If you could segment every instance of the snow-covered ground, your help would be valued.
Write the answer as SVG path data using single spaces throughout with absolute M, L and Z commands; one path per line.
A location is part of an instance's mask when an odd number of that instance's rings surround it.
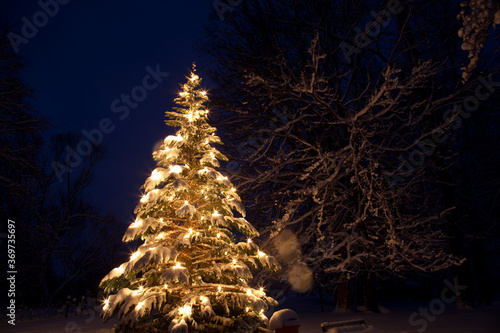
M 456 309 L 452 307 L 440 309 L 438 302 L 406 302 L 388 303 L 382 305 L 387 309 L 386 313 L 378 314 L 364 312 L 352 313 L 340 313 L 332 311 L 333 305 L 327 302 L 325 312 L 321 312 L 318 297 L 299 297 L 291 296 L 281 303 L 279 308 L 290 308 L 298 313 L 301 326 L 299 332 L 304 333 L 320 333 L 322 322 L 340 321 L 361 318 L 365 320 L 367 324 L 386 331 L 387 333 L 418 332 L 435 333 L 473 333 L 477 332 L 488 333 L 500 333 L 500 301 L 495 302 L 495 306 L 487 307 L 482 307 L 477 310 L 467 309 Z M 0 327 L 0 332 L 33 333 L 37 332 L 52 333 L 109 333 L 116 320 L 104 324 L 99 317 L 90 315 L 39 319 L 21 322 L 17 322 L 15 326 L 8 325 L 3 317 Z M 49 316 L 40 314 L 36 318 Z

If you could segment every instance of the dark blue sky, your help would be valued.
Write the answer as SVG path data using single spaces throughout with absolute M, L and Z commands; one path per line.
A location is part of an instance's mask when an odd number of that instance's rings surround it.
M 154 166 L 151 155 L 154 144 L 173 131 L 164 124 L 164 111 L 171 110 L 175 96 L 179 89 L 178 83 L 183 82 L 197 56 L 194 44 L 203 36 L 202 31 L 208 15 L 213 9 L 211 1 L 202 0 L 180 1 L 125 1 L 121 0 L 99 1 L 93 0 L 89 1 L 73 0 L 59 7 L 59 11 L 44 24 L 42 14 L 36 14 L 42 10 L 37 0 L 23 0 L 2 3 L 2 17 L 14 26 L 12 32 L 22 36 L 23 16 L 32 23 L 34 18 L 42 21 L 36 34 L 17 47 L 28 67 L 23 72 L 24 82 L 36 90 L 34 106 L 51 121 L 54 127 L 51 133 L 70 131 L 80 132 L 97 128 L 103 118 L 109 118 L 115 127 L 112 132 L 103 136 L 102 144 L 109 150 L 109 157 L 97 166 L 96 179 L 90 193 L 96 204 L 106 212 L 114 211 L 128 222 L 134 218 L 133 210 L 139 199 L 140 187 Z M 148 73 L 146 66 L 170 73 L 158 86 L 152 78 L 148 82 L 150 87 L 155 86 L 139 104 L 126 116 L 112 111 L 111 104 L 123 94 L 130 94 L 134 87 L 143 85 L 143 79 Z M 116 106 L 126 105 L 122 102 Z

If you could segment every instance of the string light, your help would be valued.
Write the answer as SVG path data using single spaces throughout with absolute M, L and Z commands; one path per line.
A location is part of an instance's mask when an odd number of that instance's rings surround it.
M 249 244 L 253 242 L 252 241 L 249 237 L 247 240 L 248 245 Z
M 138 219 L 136 219 L 130 226 L 130 227 L 135 228 L 141 225 L 142 225 L 142 220 Z
M 221 288 L 222 290 L 221 286 L 218 286 L 218 292 L 221 292 Z
M 190 316 L 192 312 L 191 307 L 188 305 L 185 306 L 179 309 L 180 316 L 181 315 L 183 315 Z
M 165 282 L 164 287 L 166 291 L 168 288 L 168 286 Z
M 237 263 L 236 259 L 233 259 L 233 265 L 236 265 L 236 261 Z
M 258 256 L 261 257 L 265 256 L 266 254 L 264 252 L 260 251 L 258 251 Z
M 182 268 L 181 264 L 179 263 L 181 262 L 177 262 L 177 264 L 173 267 L 176 268 Z
M 247 293 L 246 291 L 247 295 L 251 296 L 252 294 L 253 296 L 252 290 L 251 289 L 247 289 Z
M 246 312 L 249 312 L 249 307 L 246 307 Z
M 135 252 L 131 255 L 130 261 L 131 260 L 133 260 L 137 258 L 140 254 L 140 253 L 141 252 L 137 251 Z
M 108 298 L 104 300 L 104 302 L 103 309 L 106 310 L 109 304 L 109 296 Z
M 264 292 L 263 289 L 263 287 L 260 287 L 259 291 L 262 293 Z
M 137 310 L 141 309 L 145 302 L 143 301 L 142 301 L 138 303 L 136 307 L 136 311 Z
M 221 235 L 220 233 L 217 233 L 216 237 L 219 239 Z
M 148 196 L 147 195 L 143 195 L 140 201 L 143 203 L 147 202 L 148 200 Z
M 153 180 L 157 180 L 161 179 L 161 173 L 159 172 L 155 169 L 156 170 L 153 170 L 150 178 Z
M 190 227 L 188 231 L 190 235 L 191 234 L 193 233 L 193 229 L 191 228 Z

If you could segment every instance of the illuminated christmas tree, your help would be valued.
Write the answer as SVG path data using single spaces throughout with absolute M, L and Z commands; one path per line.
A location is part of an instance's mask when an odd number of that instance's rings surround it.
M 274 258 L 260 251 L 251 238 L 259 235 L 257 231 L 245 218 L 245 211 L 236 190 L 228 178 L 218 171 L 219 160 L 228 160 L 212 145 L 221 143 L 213 128 L 207 122 L 209 112 L 204 105 L 208 100 L 207 93 L 199 88 L 200 80 L 193 65 L 193 71 L 175 101 L 179 106 L 172 112 L 166 112 L 168 125 L 180 128 L 175 135 L 166 137 L 163 144 L 152 154 L 158 164 L 143 186 L 144 193 L 135 211 L 137 218 L 128 228 L 123 238 L 125 242 L 141 239 L 145 242 L 131 255 L 130 260 L 113 269 L 100 283 L 106 293 L 114 293 L 104 301 L 102 316 L 106 320 L 115 315 L 124 321 L 117 330 L 146 332 L 153 328 L 171 332 L 252 332 L 265 331 L 267 319 L 263 312 L 275 301 L 267 295 L 261 286 L 249 286 L 252 276 L 251 269 L 262 268 L 277 269 L 278 265 Z

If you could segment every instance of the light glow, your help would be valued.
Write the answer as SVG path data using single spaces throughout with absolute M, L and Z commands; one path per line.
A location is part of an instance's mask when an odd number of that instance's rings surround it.
M 266 254 L 264 252 L 260 251 L 258 251 L 258 256 L 261 257 L 265 256 Z
M 130 227 L 135 228 L 141 225 L 142 225 L 142 220 L 138 219 L 136 219 L 130 226 Z
M 181 264 L 179 263 L 181 262 L 177 262 L 177 264 L 173 267 L 176 268 L 182 268 Z
M 190 316 L 192 312 L 191 307 L 192 306 L 186 305 L 185 306 L 180 308 L 179 310 L 179 314 L 181 315 Z
M 252 290 L 251 289 L 247 289 L 247 293 L 246 291 L 247 295 L 251 296 L 252 294 L 253 296 Z
M 103 309 L 106 310 L 108 308 L 109 304 L 109 296 L 108 298 L 104 300 L 104 304 Z
M 161 173 L 159 172 L 155 169 L 156 170 L 153 170 L 150 178 L 152 179 L 150 180 L 157 180 L 161 179 Z
M 218 292 L 221 292 L 221 288 L 222 290 L 221 286 L 218 286 Z
M 166 284 L 164 284 L 165 291 L 166 290 L 168 289 L 168 285 Z
M 148 200 L 148 195 L 144 194 L 146 195 L 143 195 L 140 201 L 143 203 L 146 203 Z
M 137 310 L 141 309 L 144 304 L 144 301 L 142 301 L 138 303 L 136 307 L 136 311 Z
M 137 258 L 138 256 L 139 258 L 140 253 L 141 252 L 137 251 L 135 252 L 131 255 L 130 260 L 133 260 Z
M 170 168 L 170 172 L 179 173 L 183 172 L 182 171 L 182 167 L 178 165 L 172 165 L 168 168 Z
M 216 237 L 219 239 L 221 235 L 220 233 L 217 233 Z

